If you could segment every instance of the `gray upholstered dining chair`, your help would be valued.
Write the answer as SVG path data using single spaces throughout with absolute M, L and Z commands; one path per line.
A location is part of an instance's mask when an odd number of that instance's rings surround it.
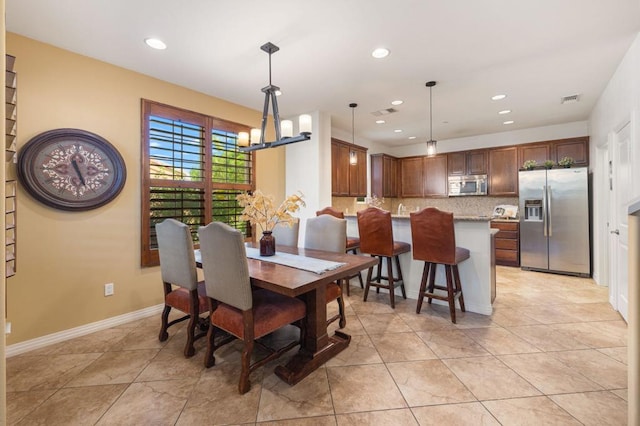
M 272 234 L 275 239 L 276 247 L 279 245 L 298 247 L 299 231 L 299 219 L 296 218 L 290 227 L 287 223 L 278 223 L 273 229 Z
M 346 251 L 353 254 L 357 254 L 360 247 L 360 239 L 357 237 L 348 236 L 347 234 L 346 241 Z M 330 215 L 335 217 L 339 219 L 344 219 L 344 213 L 336 209 L 331 206 L 328 206 L 320 210 L 316 211 L 316 216 L 325 215 Z M 357 277 L 359 281 L 361 288 L 365 288 L 364 287 L 361 271 L 357 273 L 345 280 L 346 289 L 349 296 L 350 292 L 350 279 Z
M 337 218 L 328 214 L 324 214 L 316 217 L 307 219 L 306 224 L 304 247 L 308 249 L 314 249 L 340 253 L 344 253 L 346 248 L 346 220 Z M 326 298 L 327 304 L 337 299 L 339 311 L 338 315 L 333 316 L 327 320 L 327 325 L 339 319 L 339 324 L 340 328 L 344 328 L 346 324 L 346 319 L 344 310 L 343 291 L 343 280 L 336 282 L 328 283 L 326 291 Z
M 203 331 L 195 335 L 195 330 L 200 322 L 199 314 L 208 312 L 208 301 L 206 296 L 204 282 L 198 282 L 193 244 L 189 228 L 187 225 L 174 219 L 166 219 L 162 222 L 155 225 L 156 230 L 162 278 L 164 290 L 164 309 L 161 316 L 161 329 L 159 335 L 159 341 L 165 341 L 168 337 L 168 328 L 177 323 L 190 319 L 187 328 L 187 340 L 184 350 L 184 357 L 192 357 L 195 353 L 194 341 L 207 333 Z M 168 318 L 172 307 L 187 314 L 170 322 Z M 203 330 L 206 323 L 202 323 Z
M 200 247 L 206 287 L 210 308 L 210 323 L 204 365 L 208 368 L 215 364 L 214 351 L 229 340 L 216 342 L 217 329 L 221 329 L 245 342 L 241 357 L 241 371 L 239 383 L 239 392 L 243 394 L 250 390 L 249 376 L 251 372 L 299 344 L 297 340 L 279 349 L 264 348 L 270 353 L 261 359 L 251 363 L 252 352 L 257 339 L 296 321 L 301 326 L 300 337 L 303 338 L 306 329 L 303 320 L 306 315 L 306 306 L 300 299 L 289 297 L 264 289 L 252 290 L 243 236 L 240 232 L 221 222 L 213 222 L 199 229 Z

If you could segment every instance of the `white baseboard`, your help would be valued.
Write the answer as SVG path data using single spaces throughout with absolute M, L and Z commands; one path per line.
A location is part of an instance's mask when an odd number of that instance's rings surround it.
M 103 320 L 55 333 L 7 346 L 5 352 L 7 358 L 37 349 L 82 336 L 144 318 L 154 315 L 159 315 L 162 311 L 164 304 L 156 305 Z

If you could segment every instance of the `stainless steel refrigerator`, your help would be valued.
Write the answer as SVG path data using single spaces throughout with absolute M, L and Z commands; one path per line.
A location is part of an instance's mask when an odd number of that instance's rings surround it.
M 571 168 L 519 171 L 520 240 L 521 260 L 522 269 L 562 273 L 581 276 L 590 276 L 590 253 L 588 187 L 588 169 L 584 167 Z

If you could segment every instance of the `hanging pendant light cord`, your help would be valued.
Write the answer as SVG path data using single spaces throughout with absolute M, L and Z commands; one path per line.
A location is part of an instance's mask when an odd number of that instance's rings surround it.
M 430 135 L 429 142 L 433 141 L 432 132 L 433 128 L 432 119 L 432 87 L 436 85 L 436 81 L 430 81 L 425 84 L 429 88 L 430 92 L 429 101 L 429 108 L 430 128 Z
M 355 127 L 354 123 L 355 109 L 358 105 L 357 103 L 350 103 L 349 106 L 352 110 L 352 144 L 355 145 Z
M 352 144 L 356 145 L 355 144 L 354 121 L 354 116 L 355 112 L 353 106 L 352 108 Z

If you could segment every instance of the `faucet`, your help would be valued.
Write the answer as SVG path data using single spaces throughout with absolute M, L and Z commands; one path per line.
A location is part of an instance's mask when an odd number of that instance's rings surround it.
M 397 213 L 399 216 L 402 215 L 405 210 L 405 209 L 402 203 L 401 202 L 398 206 L 398 213 Z

